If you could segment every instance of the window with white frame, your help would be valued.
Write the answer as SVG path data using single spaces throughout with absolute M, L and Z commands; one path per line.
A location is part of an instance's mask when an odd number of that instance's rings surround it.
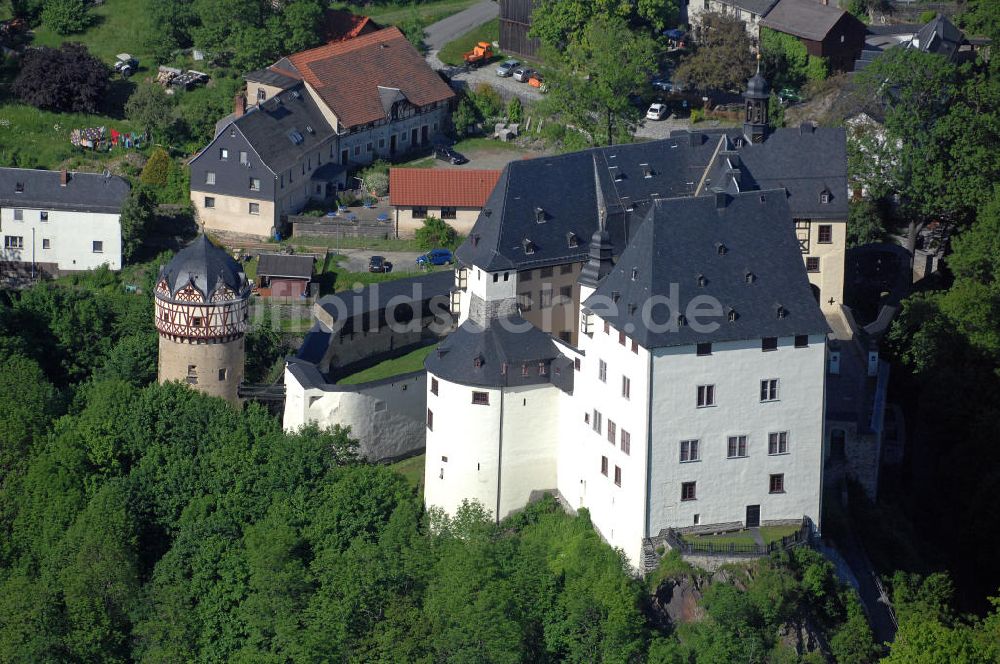
M 630 399 L 630 379 L 626 376 L 622 375 L 622 396 L 626 399 Z
M 5 249 L 23 249 L 23 236 L 4 236 L 4 245 Z
M 608 474 L 608 470 L 609 464 L 607 456 L 602 456 L 601 461 L 601 471 L 602 475 L 607 476 Z
M 621 433 L 621 440 L 620 447 L 622 452 L 627 455 L 630 455 L 630 433 L 622 428 Z
M 696 500 L 696 482 L 683 482 L 681 485 L 681 501 L 689 501 Z
M 103 241 L 92 241 L 92 253 L 103 253 Z
M 715 385 L 701 385 L 697 387 L 697 407 L 707 407 L 715 405 Z
M 249 161 L 248 158 L 248 153 L 245 151 L 240 151 L 239 156 L 241 166 L 242 165 L 247 165 Z
M 617 425 L 613 420 L 609 419 L 607 422 L 607 438 L 609 442 L 613 445 L 617 442 Z
M 592 424 L 594 432 L 600 433 L 602 429 L 602 415 L 599 410 L 594 409 L 593 412 Z
M 785 493 L 784 474 L 771 474 L 769 478 L 769 494 Z
M 763 402 L 774 401 L 778 400 L 778 387 L 779 383 L 778 379 L 765 379 L 760 381 L 760 401 Z
M 727 454 L 727 458 L 740 458 L 748 456 L 747 435 L 728 436 Z
M 260 215 L 260 208 L 259 203 L 255 203 L 251 202 L 249 205 L 248 210 L 249 214 L 254 215 Z
M 13 219 L 16 221 L 23 221 L 24 215 L 23 209 L 14 209 L 13 214 Z
M 603 360 L 599 360 L 599 380 L 606 383 L 607 377 L 607 363 Z
M 684 463 L 696 461 L 700 461 L 700 449 L 699 440 L 695 439 L 688 440 L 682 440 L 680 443 L 680 462 Z
M 773 432 L 769 433 L 768 444 L 768 454 L 771 455 L 788 454 L 788 431 L 782 431 L 780 432 Z
M 261 182 L 259 178 L 249 178 L 249 189 L 252 191 L 260 191 Z

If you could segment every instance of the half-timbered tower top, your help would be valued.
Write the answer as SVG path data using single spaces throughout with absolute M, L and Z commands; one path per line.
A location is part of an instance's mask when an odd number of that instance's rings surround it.
M 246 298 L 249 293 L 249 284 L 243 268 L 222 249 L 212 244 L 206 236 L 202 235 L 190 245 L 178 253 L 163 269 L 158 280 L 157 294 L 158 298 L 182 302 L 216 302 Z

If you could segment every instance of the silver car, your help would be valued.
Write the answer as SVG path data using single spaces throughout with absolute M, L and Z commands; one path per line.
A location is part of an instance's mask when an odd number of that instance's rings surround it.
M 515 69 L 520 65 L 520 62 L 514 59 L 503 62 L 497 69 L 495 74 L 499 77 L 510 77 Z
M 531 77 L 535 71 L 528 67 L 523 66 L 516 68 L 513 72 L 513 77 L 515 81 L 522 82 L 527 82 Z

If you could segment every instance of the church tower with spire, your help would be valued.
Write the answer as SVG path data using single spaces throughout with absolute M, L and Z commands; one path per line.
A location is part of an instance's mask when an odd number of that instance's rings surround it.
M 753 143 L 762 143 L 765 139 L 769 130 L 768 105 L 770 93 L 770 86 L 760 71 L 760 53 L 757 57 L 757 70 L 754 76 L 749 79 L 747 88 L 744 94 L 745 106 L 744 134 L 747 140 Z

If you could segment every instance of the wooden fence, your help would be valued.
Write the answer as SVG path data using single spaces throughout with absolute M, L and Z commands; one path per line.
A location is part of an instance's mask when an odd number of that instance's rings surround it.
M 292 227 L 292 235 L 296 238 L 304 237 L 388 239 L 394 236 L 394 224 L 390 222 L 364 221 L 351 221 L 343 218 L 331 217 L 289 216 L 288 220 Z

